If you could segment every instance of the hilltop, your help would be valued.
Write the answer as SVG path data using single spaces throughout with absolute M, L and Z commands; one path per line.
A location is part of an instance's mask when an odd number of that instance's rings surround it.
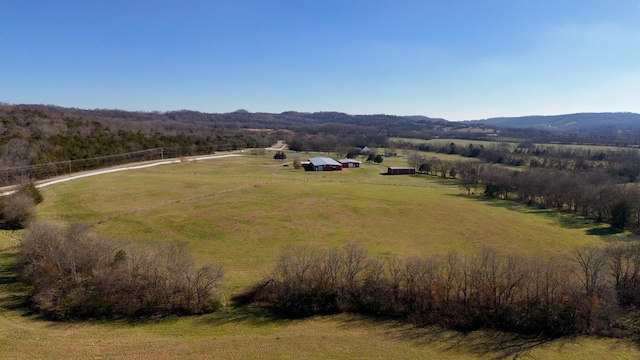
M 500 117 L 462 121 L 454 121 L 420 115 L 405 116 L 381 114 L 349 114 L 332 111 L 310 112 L 287 111 L 280 113 L 250 112 L 242 109 L 227 113 L 211 113 L 189 110 L 182 110 L 159 112 L 128 111 L 115 109 L 89 109 L 67 108 L 51 105 L 36 105 L 30 104 L 12 105 L 0 103 L 0 118 L 27 112 L 26 117 L 33 120 L 44 119 L 51 123 L 58 119 L 66 119 L 71 118 L 107 122 L 119 129 L 135 128 L 160 132 L 190 131 L 206 129 L 298 129 L 330 124 L 337 124 L 370 127 L 375 127 L 386 132 L 392 136 L 406 136 L 411 133 L 422 135 L 424 130 L 459 130 L 467 128 L 490 127 L 501 129 L 530 129 L 569 134 L 601 134 L 640 133 L 640 114 L 628 112 L 596 113 L 581 113 L 550 115 L 533 115 L 514 117 Z
M 464 122 L 474 127 L 480 124 L 503 128 L 528 128 L 563 133 L 579 134 L 596 133 L 606 134 L 629 133 L 640 133 L 640 114 L 624 112 L 616 113 L 579 113 L 559 115 L 543 116 L 532 116 L 491 118 L 484 120 L 477 120 Z

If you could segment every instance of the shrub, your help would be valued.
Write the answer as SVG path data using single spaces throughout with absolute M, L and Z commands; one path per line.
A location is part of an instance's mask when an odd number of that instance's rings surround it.
M 43 201 L 43 196 L 32 182 L 21 186 L 17 191 L 10 195 L 0 198 L 0 227 L 9 230 L 15 230 L 24 228 L 29 221 L 35 216 L 35 205 Z
M 30 225 L 23 237 L 17 261 L 19 272 L 23 279 L 35 287 L 31 300 L 35 310 L 51 318 L 58 319 L 103 317 L 162 316 L 172 314 L 198 314 L 217 310 L 221 304 L 217 295 L 223 276 L 222 267 L 212 264 L 196 268 L 185 243 L 172 243 L 158 251 L 153 251 L 136 246 L 118 249 L 114 243 L 90 232 L 88 226 L 81 224 L 69 224 L 66 229 L 44 222 L 38 222 Z
M 293 161 L 293 165 L 296 170 L 302 168 L 302 163 L 299 157 L 295 157 Z
M 9 230 L 23 229 L 29 221 L 35 216 L 35 202 L 31 196 L 26 192 L 18 191 L 17 193 L 0 198 L 0 220 L 2 228 Z
M 44 198 L 40 191 L 35 186 L 32 182 L 27 184 L 23 185 L 18 189 L 18 193 L 24 193 L 29 195 L 33 200 L 35 204 L 39 204 L 39 203 L 43 202 Z

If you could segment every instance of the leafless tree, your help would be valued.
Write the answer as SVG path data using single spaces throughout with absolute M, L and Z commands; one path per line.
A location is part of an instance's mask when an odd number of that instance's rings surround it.
M 219 308 L 218 291 L 223 275 L 220 265 L 212 264 L 197 268 L 185 243 L 171 243 L 159 251 L 153 251 L 136 246 L 117 249 L 115 244 L 90 232 L 85 224 L 69 224 L 66 229 L 47 223 L 36 222 L 26 229 L 17 262 L 22 278 L 36 286 L 32 301 L 38 310 L 48 316 L 61 319 L 79 317 L 112 316 L 144 316 L 209 312 Z
M 416 169 L 419 169 L 420 165 L 424 162 L 424 158 L 422 154 L 416 150 L 412 150 L 408 155 L 407 162 L 408 164 Z
M 302 168 L 302 164 L 300 159 L 299 157 L 295 157 L 293 161 L 293 165 L 296 170 Z

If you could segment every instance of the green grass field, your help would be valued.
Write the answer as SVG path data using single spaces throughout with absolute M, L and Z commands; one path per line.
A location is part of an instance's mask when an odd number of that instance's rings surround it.
M 447 146 L 452 143 L 454 143 L 458 146 L 467 147 L 471 144 L 478 146 L 482 145 L 486 147 L 497 146 L 501 144 L 505 144 L 513 148 L 517 146 L 523 139 L 512 139 L 500 137 L 492 140 L 481 140 L 451 139 L 443 138 L 424 140 L 420 139 L 402 138 L 391 138 L 390 141 L 403 142 L 407 142 L 413 144 L 427 144 L 441 146 Z M 597 151 L 605 151 L 633 150 L 638 151 L 638 148 L 632 147 L 623 147 L 600 145 L 567 144 L 541 143 L 536 143 L 535 145 L 543 147 L 552 146 L 561 149 L 575 149 Z
M 0 230 L 0 249 L 5 249 L 19 244 L 19 240 L 20 232 L 15 232 L 2 230 L 1 232 Z
M 450 181 L 428 176 L 381 176 L 387 165 L 363 164 L 361 168 L 321 173 L 297 171 L 267 157 L 246 157 L 215 159 L 189 164 L 179 164 L 91 177 L 43 188 L 45 201 L 38 206 L 38 218 L 54 221 L 80 221 L 90 223 L 95 231 L 123 242 L 136 241 L 152 246 L 175 240 L 186 241 L 199 261 L 217 260 L 225 266 L 227 276 L 224 291 L 226 298 L 262 277 L 270 271 L 282 248 L 292 244 L 306 244 L 326 248 L 357 240 L 372 256 L 403 256 L 476 251 L 486 246 L 502 252 L 544 257 L 567 253 L 577 246 L 607 242 L 611 237 L 588 234 L 601 225 L 566 215 L 467 196 Z M 203 316 L 166 319 L 139 323 L 107 322 L 54 323 L 23 315 L 25 311 L 16 305 L 27 290 L 20 287 L 10 267 L 13 251 L 0 252 L 0 353 L 2 358 L 285 358 L 438 358 L 443 359 L 512 357 L 516 352 L 524 358 L 639 358 L 640 350 L 630 341 L 588 338 L 567 339 L 543 343 L 487 332 L 464 334 L 345 315 L 296 320 L 273 319 L 266 312 L 229 306 L 217 313 Z M 0 234 L 0 247 L 6 248 L 14 244 L 14 234 Z M 312 155 L 298 154 L 302 159 Z

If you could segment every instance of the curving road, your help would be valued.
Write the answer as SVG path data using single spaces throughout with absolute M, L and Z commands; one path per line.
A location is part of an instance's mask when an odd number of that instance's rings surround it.
M 150 162 L 128 164 L 109 168 L 82 172 L 37 182 L 35 186 L 37 188 L 41 188 L 59 183 L 87 177 L 116 172 L 130 170 L 134 170 L 163 165 L 179 163 L 184 160 L 180 158 L 175 158 L 173 159 L 169 159 Z M 243 156 L 242 154 L 234 154 L 197 156 L 185 158 L 189 161 L 196 161 L 220 158 Z M 0 196 L 5 196 L 15 193 L 16 190 L 7 190 L 12 187 L 7 187 L 6 191 L 0 192 Z

